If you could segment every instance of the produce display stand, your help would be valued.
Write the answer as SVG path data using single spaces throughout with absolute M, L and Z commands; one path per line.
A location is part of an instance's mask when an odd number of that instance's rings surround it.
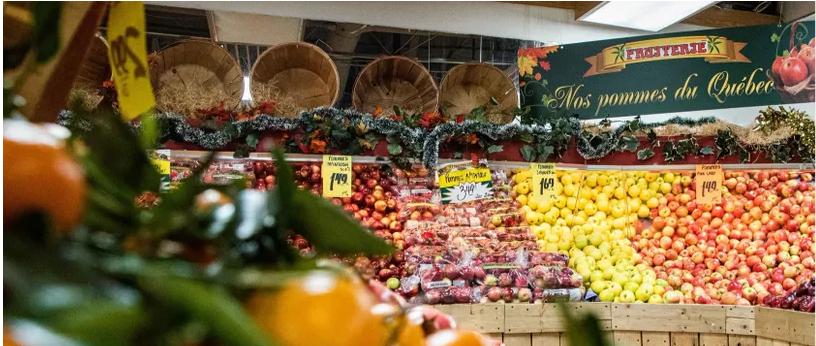
M 566 306 L 576 314 L 592 311 L 599 318 L 603 329 L 610 332 L 609 336 L 617 345 L 663 345 L 682 346 L 701 345 L 756 346 L 779 345 L 814 345 L 814 314 L 761 307 L 710 305 L 668 305 L 601 303 L 571 303 Z M 436 306 L 441 310 L 454 316 L 462 328 L 474 329 L 502 339 L 506 346 L 567 345 L 559 304 L 466 304 Z

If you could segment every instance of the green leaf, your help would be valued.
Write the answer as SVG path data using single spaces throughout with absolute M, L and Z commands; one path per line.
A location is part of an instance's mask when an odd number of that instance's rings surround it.
M 140 116 L 140 134 L 139 138 L 142 146 L 145 150 L 151 150 L 156 147 L 159 130 L 158 123 L 154 116 L 153 116 L 152 112 L 148 112 Z
M 59 49 L 60 24 L 62 3 L 60 2 L 45 1 L 31 3 L 31 11 L 33 20 L 32 37 L 32 41 L 37 63 L 42 63 L 46 62 L 56 55 Z
M 302 235 L 320 252 L 341 255 L 368 254 L 373 255 L 391 254 L 393 248 L 380 239 L 361 227 L 356 221 L 351 218 L 343 210 L 324 199 L 305 191 L 295 191 L 291 207 L 289 211 L 293 218 L 293 225 L 297 225 L 294 231 Z
M 519 140 L 526 143 L 532 143 L 534 139 L 533 135 L 528 133 L 525 133 L 518 136 Z
M 701 155 L 713 155 L 714 153 L 714 149 L 710 146 L 707 146 L 700 148 L 699 153 Z
M 637 156 L 638 160 L 642 160 L 640 161 L 646 160 L 654 156 L 656 154 L 650 148 L 647 148 L 640 150 L 637 152 Z
M 538 154 L 537 161 L 542 162 L 546 161 L 554 152 L 554 147 L 549 145 L 541 144 L 539 144 L 537 148 L 538 152 Z
M 52 314 L 46 318 L 46 324 L 62 334 L 76 340 L 81 341 L 88 345 L 96 345 L 101 346 L 130 345 L 134 334 L 144 319 L 145 315 L 139 305 L 128 305 L 109 300 L 96 299 Z
M 239 302 L 235 300 L 231 294 L 222 288 L 214 286 L 208 286 L 195 281 L 177 278 L 167 275 L 147 275 L 139 279 L 139 285 L 148 293 L 163 303 L 182 309 L 196 319 L 201 321 L 211 328 L 214 336 L 224 344 L 235 345 L 257 346 L 270 345 L 269 341 L 258 328 L 253 320 L 247 315 Z
M 403 110 L 397 105 L 394 105 L 393 108 L 394 114 L 398 116 L 401 116 L 403 114 Z
M 637 150 L 639 144 L 639 140 L 636 137 L 632 136 L 622 136 L 621 139 L 620 145 L 622 150 L 632 152 L 638 151 Z
M 259 141 L 259 137 L 258 133 L 250 133 L 246 138 L 245 140 L 246 144 L 254 149 L 257 145 Z
M 781 37 L 776 33 L 773 33 L 770 38 L 770 41 L 775 43 L 779 41 Z
M 387 148 L 389 155 L 400 155 L 403 151 L 403 149 L 401 145 L 397 143 L 388 143 Z
M 291 206 L 294 194 L 296 190 L 294 175 L 291 167 L 286 161 L 283 152 L 278 148 L 273 151 L 276 163 L 277 187 L 274 194 L 277 198 L 277 204 L 271 203 L 274 207 L 269 213 L 275 216 L 281 229 L 288 229 L 291 219 L 290 213 L 286 210 L 286 206 Z
M 531 146 L 529 145 L 525 145 L 520 148 L 520 150 L 521 154 L 524 160 L 530 162 L 534 161 L 536 157 L 535 149 Z
M 502 145 L 491 145 L 487 147 L 487 152 L 491 154 L 494 153 L 498 153 L 503 151 L 504 150 Z

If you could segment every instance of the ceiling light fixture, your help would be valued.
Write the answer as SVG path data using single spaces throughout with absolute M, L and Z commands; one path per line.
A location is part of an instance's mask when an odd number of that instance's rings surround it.
M 580 21 L 641 30 L 655 32 L 659 31 L 673 24 L 681 21 L 699 12 L 715 3 L 715 1 L 606 1 L 586 13 L 578 19 Z

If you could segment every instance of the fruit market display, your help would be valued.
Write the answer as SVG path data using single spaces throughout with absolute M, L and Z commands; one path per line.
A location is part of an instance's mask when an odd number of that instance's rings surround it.
M 378 236 L 396 247 L 395 255 L 382 257 L 360 256 L 350 263 L 366 278 L 376 279 L 411 302 L 435 304 L 490 302 L 543 302 L 591 299 L 595 294 L 600 301 L 625 302 L 767 305 L 768 297 L 786 296 L 813 276 L 814 188 L 812 172 L 772 171 L 725 171 L 722 204 L 698 204 L 695 200 L 695 175 L 684 171 L 670 172 L 558 170 L 554 190 L 557 197 L 548 201 L 532 195 L 530 169 L 494 169 L 495 198 L 467 203 L 443 205 L 433 198 L 434 185 L 426 171 L 418 174 L 380 164 L 354 164 L 353 197 L 331 199 Z M 300 187 L 321 194 L 320 164 L 310 163 L 296 166 L 295 175 Z M 255 175 L 255 188 L 274 185 L 274 166 L 269 162 L 249 163 Z M 291 242 L 306 252 L 310 246 L 303 238 L 296 238 Z

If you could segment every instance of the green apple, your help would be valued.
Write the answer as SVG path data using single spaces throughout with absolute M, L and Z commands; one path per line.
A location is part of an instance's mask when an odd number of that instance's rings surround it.
M 604 280 L 604 275 L 602 271 L 598 270 L 593 270 L 590 276 L 590 281 L 592 282 L 596 282 Z
M 602 302 L 610 302 L 616 299 L 616 293 L 610 289 L 605 289 L 598 294 L 599 298 Z
M 658 286 L 665 287 L 669 286 L 668 282 L 666 280 L 662 279 L 657 279 L 655 282 L 656 285 Z
M 650 296 L 647 302 L 650 304 L 661 304 L 663 303 L 663 299 L 660 295 L 656 294 Z
M 615 271 L 612 275 L 612 280 L 622 286 L 626 284 L 629 281 L 627 276 L 624 272 Z
M 623 286 L 624 290 L 626 290 L 634 292 L 638 289 L 640 285 L 638 283 L 631 281 L 627 281 Z
M 400 281 L 399 279 L 395 277 L 390 277 L 386 282 L 387 287 L 392 290 L 395 290 L 400 287 Z
M 578 249 L 582 249 L 585 248 L 588 244 L 588 240 L 586 236 L 582 234 L 578 235 L 574 238 L 574 240 L 575 245 Z
M 636 298 L 634 293 L 632 291 L 628 290 L 624 290 L 619 294 L 620 300 L 621 302 L 626 303 L 630 303 L 634 302 Z
M 598 294 L 603 291 L 608 287 L 608 282 L 606 281 L 592 281 L 592 282 L 590 286 L 591 290 L 597 294 Z
M 642 284 L 635 292 L 636 298 L 641 301 L 647 301 L 649 298 L 653 293 L 653 286 L 650 284 Z
M 612 281 L 608 281 L 607 288 L 607 290 L 612 290 L 610 291 L 614 292 L 614 295 L 618 295 L 623 289 L 621 285 L 616 282 Z

